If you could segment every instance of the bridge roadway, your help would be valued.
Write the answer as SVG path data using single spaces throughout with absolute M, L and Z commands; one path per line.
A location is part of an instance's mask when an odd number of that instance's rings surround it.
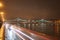
M 35 32 L 31 30 L 26 29 L 19 26 L 10 24 L 6 24 L 5 27 L 5 38 L 6 36 L 5 40 L 58 40 L 53 37 L 51 37 L 47 35 L 40 33 Z
M 1 28 L 0 31 L 1 32 L 0 35 L 0 40 L 4 40 L 4 29 L 5 27 L 5 40 L 56 40 L 58 39 L 53 39 L 53 36 L 51 39 L 51 37 L 44 34 L 35 32 L 21 27 L 19 26 L 14 25 L 10 24 L 5 24 L 4 27 Z

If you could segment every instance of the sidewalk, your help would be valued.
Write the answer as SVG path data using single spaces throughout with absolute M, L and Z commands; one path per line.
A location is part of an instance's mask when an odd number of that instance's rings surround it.
M 0 30 L 0 40 L 1 40 L 5 39 L 3 38 L 4 32 L 4 27 L 2 25 L 2 28 Z

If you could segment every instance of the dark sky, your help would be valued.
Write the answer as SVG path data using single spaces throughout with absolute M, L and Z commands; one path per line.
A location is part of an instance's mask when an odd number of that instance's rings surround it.
M 43 19 L 41 18 L 48 19 L 60 19 L 60 2 L 59 4 L 60 1 L 58 0 L 4 0 L 5 8 L 6 9 L 4 9 L 6 14 L 4 15 L 6 15 L 5 18 L 10 19 L 17 17 L 25 18 L 28 19 L 32 19 L 30 18 L 34 19 L 33 18 L 39 19 L 37 18 Z

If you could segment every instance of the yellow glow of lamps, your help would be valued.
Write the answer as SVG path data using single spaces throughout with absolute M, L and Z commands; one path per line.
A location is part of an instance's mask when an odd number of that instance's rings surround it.
M 3 5 L 0 1 L 0 7 L 3 7 Z
M 4 12 L 0 12 L 1 17 L 3 21 L 5 21 L 4 14 Z
M 5 12 L 0 12 L 1 15 L 5 14 L 3 13 Z

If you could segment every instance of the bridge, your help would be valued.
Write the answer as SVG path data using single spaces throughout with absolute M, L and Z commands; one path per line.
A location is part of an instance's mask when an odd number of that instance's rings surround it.
M 58 40 L 57 37 L 50 36 L 43 33 L 41 33 L 28 29 L 15 24 L 9 23 L 6 22 L 6 24 L 5 22 L 0 30 L 1 34 L 0 32 L 0 40 Z

